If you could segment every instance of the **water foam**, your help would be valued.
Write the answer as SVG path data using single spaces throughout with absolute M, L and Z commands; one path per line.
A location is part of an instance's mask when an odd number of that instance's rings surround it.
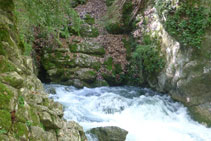
M 188 114 L 187 110 L 182 104 L 172 101 L 169 97 L 165 95 L 161 95 L 148 89 L 143 89 L 132 87 L 107 87 L 89 88 L 77 89 L 73 87 L 68 86 L 56 85 L 45 85 L 46 89 L 53 87 L 57 90 L 55 95 L 51 94 L 50 97 L 56 101 L 64 105 L 65 109 L 64 114 L 64 118 L 68 120 L 74 120 L 80 123 L 86 131 L 93 127 L 106 126 L 117 126 L 126 130 L 130 133 L 127 136 L 127 141 L 211 141 L 211 129 L 204 126 L 195 121 L 192 120 Z M 95 140 L 90 138 L 89 140 Z

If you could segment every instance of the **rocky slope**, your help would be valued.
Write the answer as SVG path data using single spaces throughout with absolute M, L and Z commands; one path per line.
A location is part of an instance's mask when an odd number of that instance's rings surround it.
M 58 103 L 53 102 L 53 100 L 48 99 L 48 95 L 44 92 L 43 87 L 41 82 L 34 73 L 34 69 L 33 62 L 31 58 L 23 55 L 24 48 L 22 43 L 20 40 L 16 26 L 16 19 L 13 13 L 14 9 L 14 5 L 13 0 L 0 0 L 0 68 L 0 134 L 0 140 L 42 140 L 42 141 L 47 140 L 55 141 L 60 140 L 60 141 L 69 140 L 75 141 L 78 140 L 86 140 L 83 130 L 81 126 L 74 122 L 66 122 L 63 118 L 63 107 Z
M 50 46 L 44 49 L 42 58 L 41 63 L 45 72 L 46 70 L 46 79 L 53 83 L 56 83 L 69 85 L 73 85 L 77 87 L 84 87 L 82 86 L 90 87 L 109 85 L 118 85 L 123 83 L 123 80 L 120 80 L 120 75 L 125 75 L 125 69 L 127 64 L 126 55 L 126 49 L 122 40 L 128 37 L 124 34 L 118 35 L 113 35 L 108 33 L 104 28 L 105 16 L 107 12 L 107 7 L 105 1 L 101 0 L 88 0 L 84 5 L 78 5 L 75 9 L 82 20 L 83 24 L 81 25 L 80 36 L 74 35 L 68 38 L 60 38 L 61 44 L 59 45 Z
M 194 118 L 201 122 L 203 122 L 211 127 L 211 89 L 210 85 L 211 75 L 211 60 L 210 62 L 211 44 L 210 40 L 211 38 L 211 34 L 210 25 L 205 25 L 206 27 L 205 33 L 198 37 L 197 36 L 199 30 L 203 32 L 202 25 L 198 27 L 194 26 L 200 23 L 204 19 L 210 19 L 210 15 L 207 13 L 210 13 L 211 1 L 209 0 L 196 1 L 192 0 L 182 1 L 179 0 L 173 1 L 166 0 L 162 1 L 157 0 L 155 1 L 143 1 L 142 5 L 143 5 L 142 11 L 136 18 L 140 20 L 137 24 L 138 28 L 134 33 L 134 35 L 139 41 L 142 37 L 142 35 L 147 34 L 156 39 L 159 40 L 160 44 L 159 48 L 164 56 L 166 61 L 164 69 L 152 79 L 152 78 L 147 80 L 150 86 L 151 87 L 161 92 L 168 93 L 175 99 L 183 103 L 188 106 Z M 174 12 L 178 9 L 180 9 L 181 5 L 186 5 L 186 13 L 180 16 L 178 20 L 184 22 L 176 23 L 171 24 L 167 22 L 172 22 L 176 15 Z M 198 38 L 202 39 L 201 46 L 200 48 L 194 48 L 193 42 Z M 200 16 L 204 16 L 199 9 L 206 9 L 205 12 L 208 16 L 208 17 L 200 19 Z M 177 29 L 178 31 L 182 28 L 184 29 L 179 32 L 167 29 L 175 29 L 171 26 L 175 26 L 178 25 Z M 184 13 L 181 9 L 179 12 Z M 193 12 L 197 10 L 196 14 Z M 186 32 L 187 36 L 183 34 Z M 191 12 L 193 16 L 191 18 Z M 187 22 L 188 23 L 187 28 L 186 27 Z M 193 31 L 196 29 L 198 31 Z M 192 38 L 193 34 L 195 36 Z M 202 22 L 206 23 L 207 21 Z M 181 13 L 177 13 L 178 15 Z M 194 23 L 195 25 L 191 24 Z

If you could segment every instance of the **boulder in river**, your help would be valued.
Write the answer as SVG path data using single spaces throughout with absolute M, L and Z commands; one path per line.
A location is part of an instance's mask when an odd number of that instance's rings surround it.
M 101 127 L 93 128 L 90 130 L 88 132 L 95 135 L 98 139 L 100 141 L 125 141 L 126 137 L 128 133 L 129 132 L 125 130 L 118 127 L 112 126 L 108 126 L 106 127 Z

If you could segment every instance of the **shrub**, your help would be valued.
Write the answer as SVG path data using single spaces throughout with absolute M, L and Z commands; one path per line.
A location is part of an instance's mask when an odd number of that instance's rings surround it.
M 132 54 L 132 60 L 134 63 L 135 61 L 138 68 L 138 69 L 143 70 L 144 73 L 150 75 L 154 73 L 158 73 L 164 66 L 165 62 L 163 58 L 160 55 L 159 47 L 159 43 L 155 40 L 156 41 L 152 41 L 149 36 L 144 36 L 143 43 L 143 44 L 138 45 L 135 50 Z

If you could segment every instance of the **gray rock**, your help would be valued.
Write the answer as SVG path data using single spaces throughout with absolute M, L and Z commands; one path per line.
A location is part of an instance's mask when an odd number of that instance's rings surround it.
M 93 134 L 98 138 L 99 141 L 125 141 L 126 137 L 128 133 L 129 132 L 125 130 L 118 127 L 113 126 L 110 126 L 106 127 L 101 127 L 93 128 L 87 132 Z

